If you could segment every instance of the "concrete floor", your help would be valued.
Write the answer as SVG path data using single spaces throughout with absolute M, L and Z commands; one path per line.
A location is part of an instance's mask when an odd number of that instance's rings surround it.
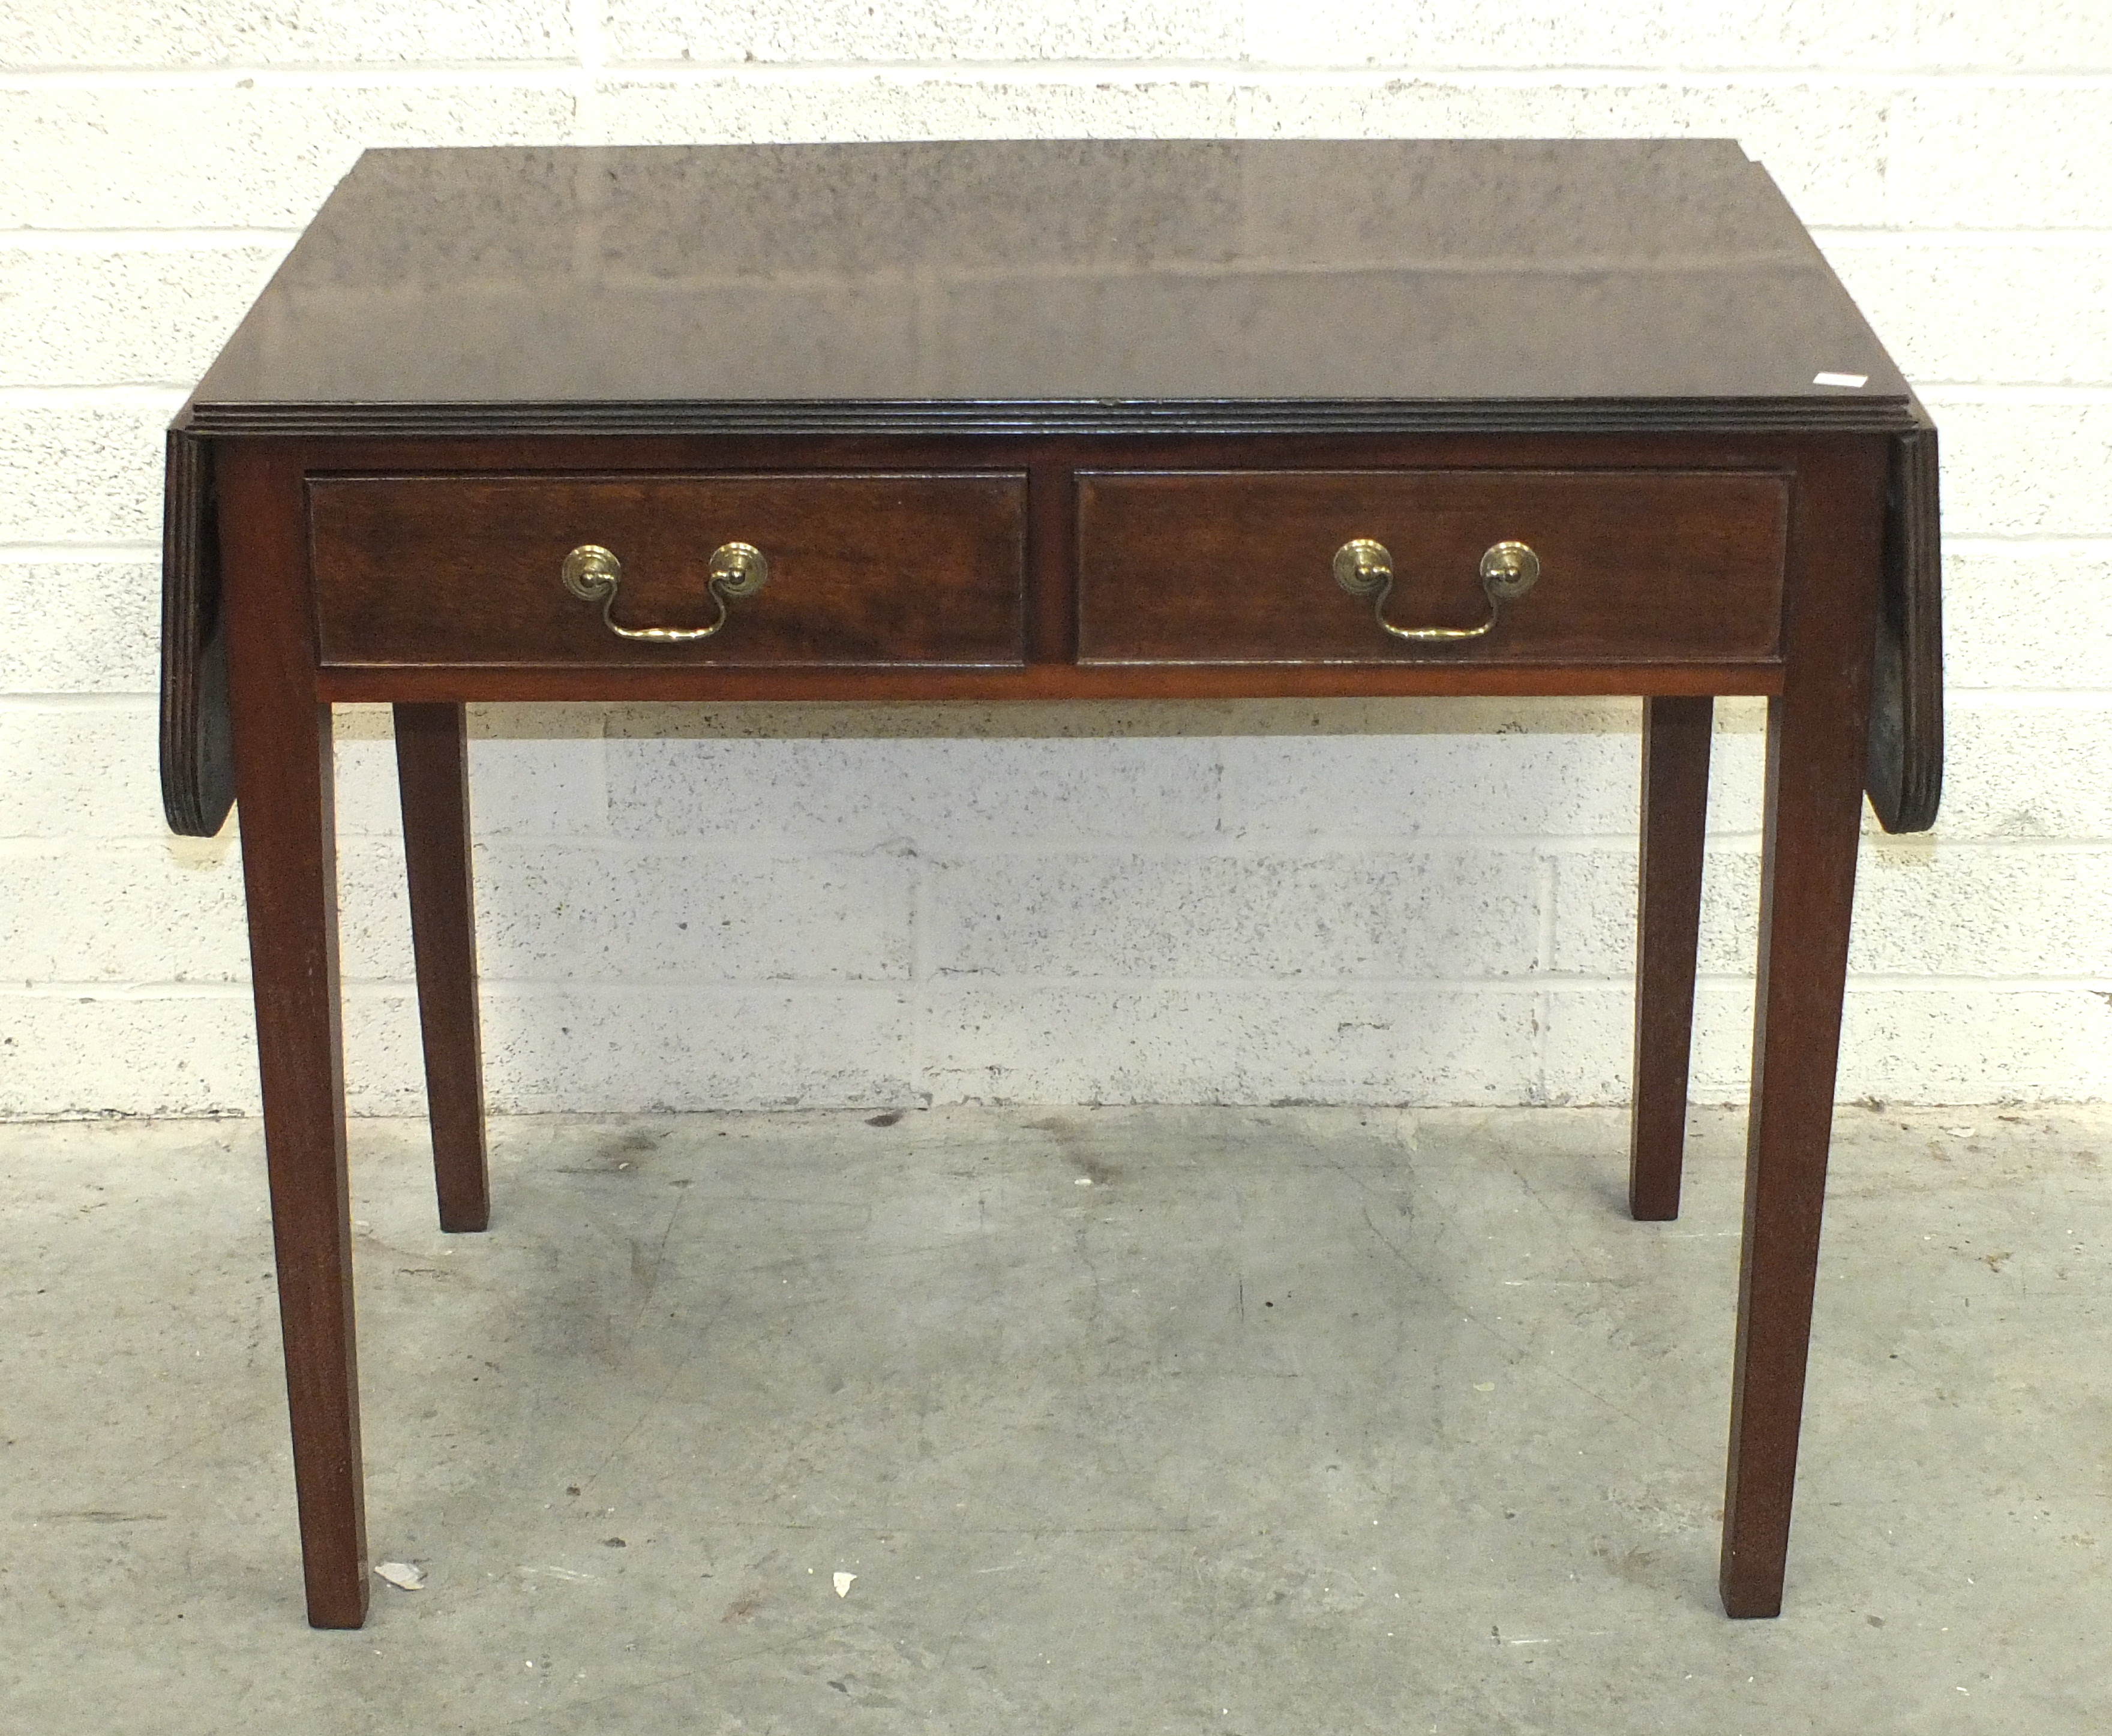
M 426 1567 L 421 1591 L 379 1583 L 363 1634 L 316 1634 L 303 1624 L 258 1129 L 253 1122 L 6 1127 L 0 1148 L 0 1730 L 25 1733 L 371 1731 L 1215 1733 L 2088 1732 L 2112 1726 L 2112 1550 L 2110 1112 L 1841 1111 L 1786 1616 L 1730 1624 L 1714 1597 L 1739 1204 L 1739 1118 L 1699 1115 L 1684 1220 L 1641 1227 L 1622 1213 L 1623 1117 L 1606 1112 L 949 1109 L 876 1125 L 853 1112 L 499 1122 L 491 1234 L 439 1235 L 415 1123 L 353 1126 L 372 1552 Z

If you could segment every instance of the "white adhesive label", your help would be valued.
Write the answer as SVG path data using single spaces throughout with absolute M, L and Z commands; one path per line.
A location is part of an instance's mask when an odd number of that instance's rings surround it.
M 1814 374 L 1813 384 L 1816 385 L 1848 388 L 1861 388 L 1866 384 L 1868 376 L 1865 375 L 1824 371 Z

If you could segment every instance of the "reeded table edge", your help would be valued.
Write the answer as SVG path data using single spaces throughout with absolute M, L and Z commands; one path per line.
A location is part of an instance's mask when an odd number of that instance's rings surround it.
M 1873 675 L 1871 720 L 1864 784 L 1871 804 L 1886 832 L 1896 834 L 1928 830 L 1936 820 L 1941 801 L 1944 750 L 1941 565 L 1937 429 L 1917 400 L 1912 405 L 1917 424 L 1893 439 L 1886 508 L 1880 618 Z
M 223 826 L 234 799 L 231 723 L 228 710 L 227 657 L 221 610 L 211 443 L 180 429 L 171 430 L 166 444 L 159 747 L 162 793 L 166 823 L 177 835 L 212 837 Z
M 198 435 L 305 436 L 709 435 L 1207 435 L 1593 433 L 1893 432 L 1916 426 L 1915 406 L 1906 397 L 1866 398 L 1846 393 L 1829 398 L 1383 400 L 826 400 L 406 403 L 193 401 L 179 416 L 176 427 Z

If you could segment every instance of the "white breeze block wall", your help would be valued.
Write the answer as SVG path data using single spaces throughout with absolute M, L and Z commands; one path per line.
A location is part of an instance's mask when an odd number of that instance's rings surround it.
M 1918 1102 L 2104 1097 L 2112 1088 L 2112 15 L 2105 0 L 1300 0 L 759 1 L 690 7 L 664 0 L 9 1 L 0 24 L 0 1116 L 244 1111 L 256 1101 L 237 842 L 171 839 L 156 805 L 154 702 L 159 430 L 284 251 L 362 145 L 1049 135 L 1731 134 L 1768 166 L 1922 391 L 1944 430 L 1951 772 L 1937 833 L 1866 848 L 1841 1091 Z M 486 709 L 471 748 L 490 1101 L 501 1110 L 1117 1099 L 1509 1103 L 1619 1101 L 1627 1088 L 1637 737 L 1633 704 L 1403 704 L 1045 712 Z M 348 1075 L 356 1109 L 402 1111 L 422 1101 L 385 711 L 343 713 L 339 751 Z M 1696 1091 L 1727 1100 L 1744 1091 L 1759 814 L 1757 707 L 1726 705 L 1718 741 Z

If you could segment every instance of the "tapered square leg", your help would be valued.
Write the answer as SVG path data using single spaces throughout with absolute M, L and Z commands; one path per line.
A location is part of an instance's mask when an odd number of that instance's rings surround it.
M 308 1619 L 317 1628 L 357 1628 L 364 1622 L 368 1591 L 339 1015 L 332 751 L 329 707 L 316 702 L 298 489 L 240 450 L 222 461 L 221 481 L 224 592 L 230 652 L 230 709 L 258 1041 L 258 1060 Z
M 1714 700 L 1705 697 L 1655 697 L 1645 702 L 1629 1194 L 1632 1215 L 1639 1220 L 1670 1220 L 1678 1216 L 1686 1117 Z
M 1882 453 L 1873 445 L 1814 466 L 1802 476 L 1792 565 L 1800 568 L 1787 634 L 1783 694 L 1769 702 L 1760 925 L 1744 1222 L 1720 1588 L 1731 1616 L 1774 1616 L 1782 1605 L 1828 1161 L 1859 839 L 1875 623 Z
M 485 1123 L 482 1088 L 464 708 L 457 703 L 398 703 L 394 711 L 421 1023 L 440 1225 L 450 1232 L 484 1230 L 489 1220 Z

